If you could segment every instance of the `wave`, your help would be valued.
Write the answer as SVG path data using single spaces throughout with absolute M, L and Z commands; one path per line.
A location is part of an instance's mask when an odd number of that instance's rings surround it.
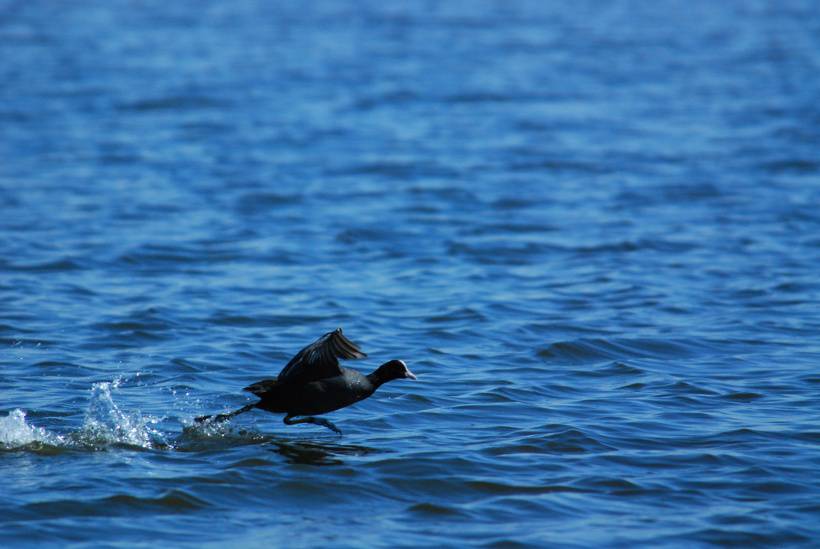
M 689 339 L 617 338 L 606 339 L 600 338 L 582 338 L 576 340 L 555 342 L 536 351 L 538 356 L 551 362 L 581 363 L 608 360 L 622 360 L 634 358 L 660 359 L 689 357 L 709 348 L 708 342 Z

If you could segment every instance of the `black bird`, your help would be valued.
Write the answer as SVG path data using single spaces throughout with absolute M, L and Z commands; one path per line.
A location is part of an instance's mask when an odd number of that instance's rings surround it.
M 195 418 L 197 423 L 212 419 L 216 421 L 223 421 L 256 408 L 271 412 L 287 414 L 283 420 L 285 424 L 311 423 L 324 426 L 340 434 L 340 430 L 331 421 L 313 416 L 330 412 L 351 405 L 372 395 L 383 383 L 402 378 L 417 379 L 402 360 L 392 360 L 383 364 L 370 374 L 364 375 L 357 371 L 341 367 L 338 359 L 359 359 L 368 356 L 345 337 L 340 328 L 324 335 L 295 355 L 275 379 L 262 380 L 242 389 L 256 395 L 260 400 L 229 413 Z M 298 416 L 306 416 L 299 419 L 293 419 Z

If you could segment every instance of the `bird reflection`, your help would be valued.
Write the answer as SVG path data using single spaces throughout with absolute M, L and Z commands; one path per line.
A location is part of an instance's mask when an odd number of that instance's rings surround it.
M 379 452 L 379 450 L 362 446 L 337 444 L 327 444 L 304 440 L 299 441 L 278 439 L 269 442 L 270 450 L 283 456 L 289 463 L 321 466 L 326 465 L 335 465 L 344 464 L 342 456 L 363 456 Z

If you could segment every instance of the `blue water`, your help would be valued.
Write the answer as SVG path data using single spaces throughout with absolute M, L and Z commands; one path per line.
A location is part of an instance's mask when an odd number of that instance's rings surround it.
M 816 546 L 820 527 L 820 19 L 811 1 L 380 2 L 2 1 L 0 15 L 0 546 L 374 547 Z M 348 365 L 369 371 L 390 358 L 405 359 L 420 380 L 392 382 L 364 402 L 329 415 L 345 436 L 311 425 L 285 426 L 277 415 L 254 411 L 221 426 L 195 427 L 193 417 L 233 409 L 253 400 L 240 388 L 275 374 L 300 347 L 338 326 L 371 357 Z

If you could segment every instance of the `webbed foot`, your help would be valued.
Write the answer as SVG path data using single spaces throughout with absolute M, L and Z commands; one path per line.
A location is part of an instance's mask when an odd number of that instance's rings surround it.
M 233 416 L 230 414 L 219 414 L 217 415 L 210 415 L 198 417 L 193 420 L 197 423 L 214 422 L 222 422 L 228 420 Z
M 342 431 L 331 422 L 323 418 L 319 418 L 310 416 L 298 419 L 293 419 L 293 416 L 289 415 L 282 419 L 284 423 L 290 425 L 302 423 L 309 423 L 323 426 L 335 432 L 340 435 L 342 435 Z

